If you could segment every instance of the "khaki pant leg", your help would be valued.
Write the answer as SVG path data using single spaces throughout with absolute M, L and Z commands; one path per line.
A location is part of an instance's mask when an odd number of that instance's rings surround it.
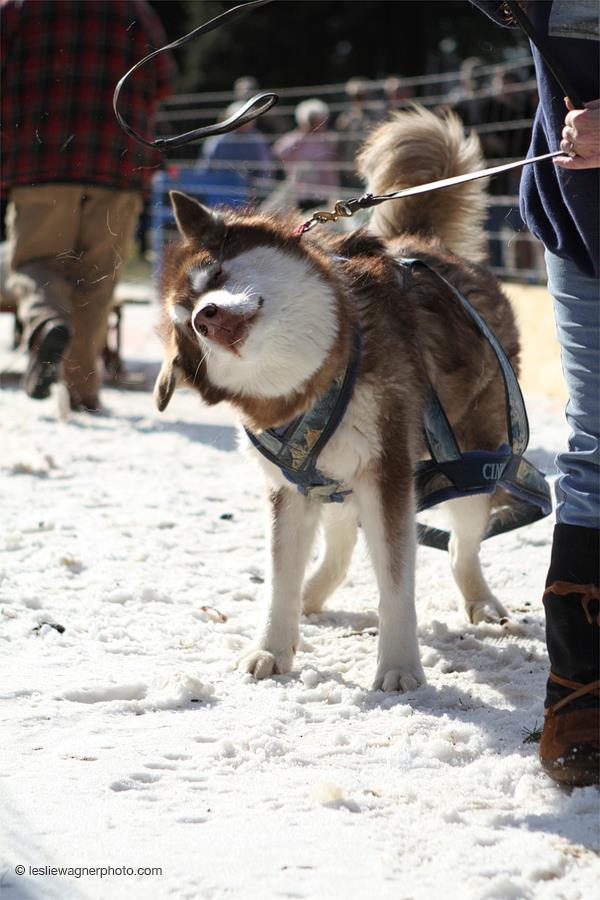
M 142 203 L 139 192 L 116 190 L 98 187 L 86 188 L 82 207 L 79 236 L 80 257 L 76 264 L 76 277 L 72 300 L 71 320 L 73 329 L 73 338 L 64 358 L 66 382 L 73 401 L 91 406 L 97 402 L 101 373 L 98 361 L 106 340 L 107 324 L 112 302 L 113 291 L 127 257 Z
M 19 315 L 24 327 L 24 340 L 28 343 L 38 327 L 49 319 L 59 318 L 69 322 L 71 313 L 73 266 L 77 261 L 81 186 L 49 184 L 12 188 L 7 215 L 7 227 L 9 247 L 9 274 L 7 286 L 18 302 Z

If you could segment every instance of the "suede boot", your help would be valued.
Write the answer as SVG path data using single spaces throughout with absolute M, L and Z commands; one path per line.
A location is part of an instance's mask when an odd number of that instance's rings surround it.
M 600 770 L 599 661 L 600 616 L 599 607 L 599 560 L 600 530 L 559 524 L 555 526 L 550 567 L 543 599 L 546 616 L 546 637 L 551 669 L 547 684 L 544 723 L 540 747 L 540 760 L 547 774 L 558 782 L 570 785 L 586 785 L 598 783 Z

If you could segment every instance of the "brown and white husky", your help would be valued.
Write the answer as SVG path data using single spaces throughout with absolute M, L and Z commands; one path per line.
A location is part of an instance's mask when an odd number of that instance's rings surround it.
M 165 269 L 163 290 L 166 355 L 154 390 L 158 408 L 164 411 L 177 385 L 196 389 L 208 405 L 226 401 L 234 406 L 242 423 L 254 432 L 285 424 L 310 408 L 347 366 L 356 328 L 361 329 L 363 349 L 353 393 L 341 423 L 318 459 L 320 471 L 352 488 L 345 502 L 324 504 L 304 497 L 275 466 L 254 450 L 271 486 L 269 609 L 254 648 L 239 662 L 242 669 L 260 679 L 291 670 L 298 644 L 300 613 L 317 613 L 345 576 L 361 522 L 379 589 L 379 645 L 374 687 L 388 691 L 413 689 L 425 681 L 418 648 L 414 593 L 416 539 L 413 475 L 417 461 L 426 455 L 422 423 L 428 383 L 436 390 L 462 449 L 496 450 L 506 438 L 503 382 L 494 353 L 445 285 L 429 269 L 419 268 L 409 280 L 396 260 L 400 257 L 420 257 L 460 290 L 489 323 L 516 369 L 520 345 L 510 305 L 490 272 L 479 265 L 484 256 L 482 223 L 486 202 L 481 181 L 377 206 L 370 228 L 340 237 L 323 225 L 302 238 L 293 232 L 297 222 L 256 214 L 210 211 L 183 193 L 172 193 L 171 199 L 181 239 Z M 460 120 L 417 110 L 397 114 L 371 134 L 359 157 L 359 168 L 375 194 L 482 168 L 477 138 L 465 137 Z M 477 552 L 491 512 L 489 495 L 449 500 L 451 568 L 471 622 L 497 621 L 506 613 L 483 578 Z M 323 547 L 314 571 L 306 573 L 318 528 L 323 532 Z

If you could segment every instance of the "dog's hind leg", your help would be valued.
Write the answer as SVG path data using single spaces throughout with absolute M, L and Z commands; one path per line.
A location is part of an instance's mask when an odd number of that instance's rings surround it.
M 271 566 L 269 582 L 270 594 L 270 605 L 262 632 L 255 647 L 240 660 L 238 667 L 259 679 L 290 671 L 299 641 L 299 625 L 301 609 L 301 592 L 304 575 L 315 536 L 321 510 L 320 505 L 309 501 L 294 489 L 282 488 L 271 493 Z
M 323 534 L 323 545 L 316 567 L 305 584 L 302 597 L 303 613 L 308 614 L 320 612 L 327 599 L 343 581 L 350 563 L 357 536 L 357 522 L 356 509 L 352 500 L 347 500 L 342 504 L 334 504 L 324 507 L 322 516 Z
M 449 548 L 451 567 L 454 578 L 463 596 L 466 611 L 469 621 L 475 624 L 482 622 L 498 622 L 507 615 L 506 610 L 492 593 L 484 577 L 479 557 L 479 549 L 489 521 L 491 502 L 491 496 L 487 494 L 480 494 L 451 500 L 443 505 L 449 519 L 451 534 Z

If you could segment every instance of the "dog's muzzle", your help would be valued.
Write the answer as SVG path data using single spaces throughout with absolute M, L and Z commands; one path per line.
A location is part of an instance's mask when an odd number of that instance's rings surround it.
M 206 304 L 194 312 L 192 319 L 192 326 L 197 335 L 202 338 L 207 339 L 237 354 L 246 338 L 250 326 L 256 317 L 257 312 L 243 313 L 224 306 L 220 306 L 212 302 Z

